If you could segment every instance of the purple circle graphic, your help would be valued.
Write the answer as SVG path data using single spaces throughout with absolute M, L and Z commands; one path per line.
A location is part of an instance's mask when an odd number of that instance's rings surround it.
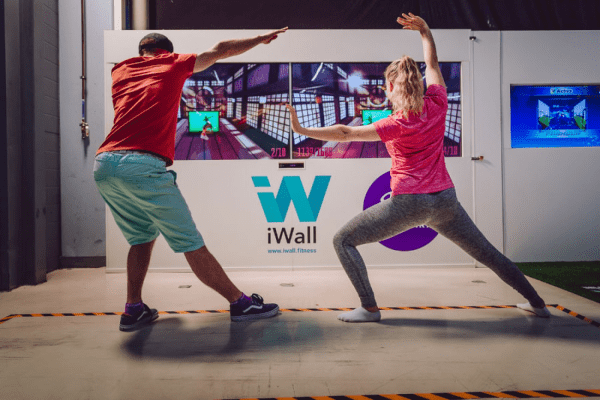
M 390 249 L 398 251 L 411 251 L 419 249 L 430 243 L 438 234 L 436 231 L 423 225 L 419 227 L 415 227 L 390 238 L 380 241 L 382 245 Z M 375 180 L 366 193 L 363 205 L 363 211 L 391 197 L 391 189 L 390 184 L 391 176 L 389 170 Z

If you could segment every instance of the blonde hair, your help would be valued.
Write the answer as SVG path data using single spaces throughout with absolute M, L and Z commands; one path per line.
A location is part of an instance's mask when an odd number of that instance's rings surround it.
M 423 109 L 423 103 L 424 89 L 421 74 L 417 64 L 411 57 L 403 56 L 403 57 L 391 63 L 386 69 L 384 75 L 386 80 L 387 96 L 392 104 L 394 113 L 401 112 L 404 117 L 408 117 L 411 114 L 420 114 Z M 393 90 L 389 91 L 390 83 L 393 84 Z

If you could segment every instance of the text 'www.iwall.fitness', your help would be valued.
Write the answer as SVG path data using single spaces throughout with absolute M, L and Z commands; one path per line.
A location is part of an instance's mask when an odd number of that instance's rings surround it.
M 273 254 L 294 253 L 304 254 L 309 253 L 315 253 L 318 251 L 315 249 L 293 248 L 288 248 L 286 249 L 268 249 L 268 253 Z

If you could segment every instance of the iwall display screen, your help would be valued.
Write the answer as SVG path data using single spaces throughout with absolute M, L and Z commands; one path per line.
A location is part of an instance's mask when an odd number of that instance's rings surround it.
M 289 63 L 268 63 L 258 64 L 236 63 L 217 63 L 204 71 L 194 74 L 185 82 L 179 109 L 176 139 L 175 160 L 224 160 L 247 159 L 289 159 L 290 135 L 289 113 L 284 105 L 289 102 Z
M 600 146 L 600 85 L 511 85 L 511 148 L 581 147 L 593 147 Z
M 354 126 L 370 124 L 381 118 L 389 117 L 392 108 L 386 96 L 384 72 L 390 62 L 372 63 L 293 63 L 291 67 L 292 73 L 292 105 L 296 108 L 300 122 L 304 127 L 323 127 L 339 124 Z M 389 154 L 383 142 L 328 142 L 316 140 L 293 132 L 292 137 L 292 154 L 294 159 L 319 158 L 388 158 Z M 446 129 L 444 141 L 445 156 L 458 157 L 462 156 L 461 113 L 461 63 L 447 63 L 439 63 L 447 88 L 449 105 L 446 120 Z M 424 76 L 425 64 L 420 62 L 420 69 Z

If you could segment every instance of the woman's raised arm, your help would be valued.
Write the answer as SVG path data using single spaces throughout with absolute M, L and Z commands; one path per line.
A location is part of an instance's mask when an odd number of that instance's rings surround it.
M 425 78 L 428 85 L 433 84 L 437 84 L 445 86 L 445 83 L 439 66 L 436 48 L 434 40 L 430 30 L 426 22 L 421 17 L 413 15 L 412 13 L 406 14 L 402 13 L 402 17 L 397 17 L 397 22 L 405 29 L 419 31 L 423 42 L 424 60 L 426 65 Z

